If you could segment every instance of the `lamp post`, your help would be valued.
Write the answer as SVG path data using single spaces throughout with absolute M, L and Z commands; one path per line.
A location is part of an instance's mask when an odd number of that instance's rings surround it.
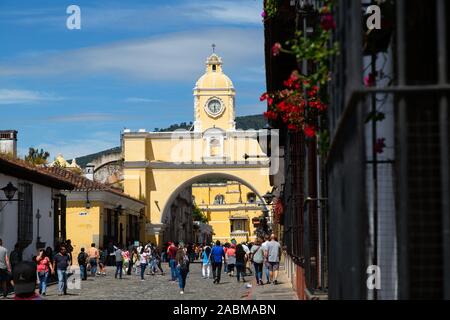
M 40 210 L 38 209 L 36 214 L 37 224 L 37 232 L 36 249 L 46 248 L 45 247 L 46 242 L 41 242 L 40 239 L 40 220 L 42 217 L 40 213 Z
M 2 211 L 7 204 L 9 202 L 14 201 L 18 201 L 21 199 L 13 199 L 18 189 L 10 182 L 5 186 L 6 187 L 1 188 L 6 198 L 7 199 L 0 199 L 0 202 L 6 202 L 6 204 L 0 208 L 0 212 Z
M 91 203 L 89 199 L 89 190 L 87 190 L 86 193 L 86 198 L 85 207 L 86 209 L 90 209 L 91 207 Z

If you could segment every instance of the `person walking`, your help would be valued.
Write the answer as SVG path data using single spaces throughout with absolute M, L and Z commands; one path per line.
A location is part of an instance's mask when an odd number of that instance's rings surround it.
M 175 282 L 177 279 L 176 264 L 175 260 L 176 258 L 177 248 L 173 242 L 170 242 L 169 246 L 167 250 L 167 255 L 169 259 L 169 266 L 171 270 L 171 281 Z
M 99 252 L 98 267 L 98 275 L 102 275 L 105 276 L 106 274 L 106 263 L 108 254 L 107 249 L 105 249 L 99 248 Z
M 140 262 L 139 259 L 139 254 L 137 248 L 134 248 L 131 255 L 130 261 L 132 261 L 133 265 L 132 263 L 133 268 L 133 272 L 135 272 L 135 275 L 138 275 L 138 266 Z
M 91 243 L 91 247 L 89 248 L 88 253 L 90 268 L 91 276 L 93 276 L 95 277 L 97 270 L 98 261 L 99 257 L 99 250 L 95 247 L 95 243 Z
M 234 269 L 236 261 L 236 255 L 235 257 L 236 251 L 236 246 L 235 244 L 231 244 L 230 248 L 227 249 L 226 254 L 226 260 L 227 262 L 229 275 L 230 277 L 234 276 Z
M 152 270 L 153 274 L 157 272 L 157 268 L 160 271 L 162 276 L 164 275 L 164 270 L 162 269 L 161 262 L 161 252 L 159 248 L 157 247 L 155 247 L 153 251 L 154 264 L 153 267 L 154 269 Z
M 236 247 L 235 257 L 236 261 L 235 263 L 237 280 L 239 283 L 242 275 L 242 281 L 245 282 L 245 277 L 244 279 L 245 273 L 245 267 L 247 255 L 244 249 L 242 244 L 238 244 Z
M 176 265 L 178 277 L 179 282 L 180 294 L 184 294 L 184 288 L 185 290 L 187 276 L 189 272 L 189 268 L 190 260 L 189 254 L 187 253 L 187 249 L 182 242 L 180 242 L 176 255 Z
M 265 235 L 264 237 L 264 241 L 261 245 L 261 249 L 262 249 L 264 253 L 264 257 L 263 268 L 266 278 L 267 284 L 270 284 L 270 279 L 269 264 L 266 257 L 267 244 L 269 243 L 270 237 L 269 235 Z
M 202 260 L 202 275 L 203 279 L 208 279 L 210 278 L 211 264 L 211 248 L 208 246 L 206 246 L 202 252 L 201 258 Z
M 278 284 L 277 280 L 279 267 L 279 263 L 281 254 L 281 246 L 277 240 L 276 236 L 273 233 L 270 238 L 271 239 L 269 243 L 267 244 L 265 253 L 266 259 L 268 263 L 270 275 L 270 281 L 272 281 L 274 285 Z
M 11 270 L 13 271 L 15 266 L 16 265 L 21 262 L 22 262 L 23 258 L 22 255 L 22 251 L 20 248 L 20 247 L 19 243 L 16 243 L 14 247 L 14 250 L 10 252 L 9 258 L 11 266 Z
M 211 251 L 211 256 L 212 268 L 214 280 L 214 284 L 219 284 L 220 282 L 221 276 L 222 262 L 225 261 L 226 263 L 225 253 L 223 248 L 221 245 L 219 240 L 217 240 Z
M 264 259 L 264 253 L 262 248 L 261 247 L 261 239 L 257 239 L 257 241 L 253 245 L 250 252 L 250 259 L 253 263 L 255 274 L 256 281 L 258 285 L 263 285 L 262 276 L 262 271 Z
M 73 246 L 71 245 L 71 241 L 72 240 L 68 239 L 65 241 L 65 245 L 67 253 L 68 254 L 71 265 L 72 265 L 73 257 L 72 258 Z
M 121 248 L 119 247 L 115 247 L 115 251 L 114 251 L 116 266 L 115 277 L 117 280 L 118 273 L 121 280 L 122 279 L 123 263 L 123 252 Z
M 69 256 L 66 251 L 65 245 L 61 245 L 59 253 L 55 255 L 54 261 L 53 264 L 53 270 L 57 270 L 58 280 L 58 295 L 66 295 L 67 293 L 67 268 L 68 268 L 70 264 L 70 260 Z
M 246 258 L 244 270 L 244 274 L 250 276 L 252 275 L 252 272 L 250 258 L 250 252 L 251 244 L 245 243 L 247 242 L 242 242 L 242 246 L 246 254 Z
M 228 265 L 228 261 L 224 261 L 224 273 L 229 274 Z M 224 252 L 226 256 L 227 251 L 230 247 L 230 243 L 225 243 L 223 246 Z
M 9 274 L 10 273 L 12 272 L 8 254 L 8 251 L 3 245 L 2 239 L 0 239 L 0 281 L 2 288 L 3 293 L 3 297 L 6 298 L 8 294 L 8 290 Z
M 80 270 L 80 276 L 81 280 L 87 280 L 87 267 L 88 255 L 85 251 L 85 248 L 81 248 L 80 252 L 78 255 L 77 259 Z
M 133 259 L 133 254 L 135 247 L 131 241 L 129 242 L 128 251 L 130 256 L 129 259 L 129 265 L 127 271 L 127 275 L 131 275 L 132 270 L 134 270 L 135 262 Z
M 141 281 L 142 281 L 146 280 L 144 278 L 145 270 L 148 264 L 149 257 L 148 250 L 143 247 L 142 247 L 139 259 L 140 259 L 140 269 Z
M 44 249 L 40 250 L 39 254 L 36 258 L 37 269 L 37 273 L 39 281 L 39 294 L 46 296 L 46 291 L 49 275 L 54 272 L 53 267 L 50 260 L 46 255 L 46 251 Z
M 128 270 L 130 267 L 130 253 L 126 247 L 123 250 L 122 254 L 123 260 L 123 267 L 124 271 L 128 276 Z

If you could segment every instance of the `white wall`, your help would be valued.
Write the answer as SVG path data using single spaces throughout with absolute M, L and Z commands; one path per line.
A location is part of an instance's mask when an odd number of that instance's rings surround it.
M 53 241 L 54 237 L 53 232 L 53 216 L 52 189 L 48 187 L 34 183 L 31 183 L 33 187 L 33 242 L 23 251 L 23 260 L 31 260 L 32 256 L 36 254 L 37 224 L 36 214 L 39 209 L 41 217 L 39 224 L 40 230 L 39 234 L 42 242 L 46 242 L 46 246 L 50 246 L 53 247 Z M 3 246 L 7 248 L 9 252 L 13 250 L 14 245 L 17 241 L 18 221 L 18 202 L 9 202 L 0 213 L 0 236 L 3 240 Z M 0 173 L 0 188 L 6 186 L 6 184 L 10 182 L 17 187 L 20 182 L 27 182 Z M 0 198 L 5 199 L 4 194 L 0 194 Z M 1 202 L 0 207 L 4 206 L 6 202 Z M 17 199 L 17 193 L 14 198 Z

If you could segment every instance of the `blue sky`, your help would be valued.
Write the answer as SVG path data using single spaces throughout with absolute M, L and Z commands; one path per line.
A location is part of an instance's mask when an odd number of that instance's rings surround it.
M 237 116 L 262 113 L 265 105 L 259 102 L 259 95 L 265 91 L 263 24 L 261 20 L 262 0 L 168 0 L 154 1 L 70 0 L 0 0 L 0 129 L 15 129 L 19 131 L 18 152 L 23 156 L 31 146 L 47 149 L 52 158 L 61 152 L 66 159 L 99 151 L 119 145 L 121 131 L 125 128 L 150 130 L 180 122 L 193 120 L 193 101 L 192 90 L 196 80 L 204 73 L 206 57 L 211 53 L 211 44 L 215 43 L 224 63 L 224 72 L 233 80 L 237 93 Z M 76 3 L 81 9 L 81 30 L 69 30 L 66 26 L 66 7 Z

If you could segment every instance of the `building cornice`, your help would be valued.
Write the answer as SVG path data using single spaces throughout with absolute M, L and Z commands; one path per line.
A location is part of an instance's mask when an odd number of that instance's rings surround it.
M 142 161 L 124 161 L 124 168 L 129 169 L 139 169 L 143 168 L 160 169 L 188 169 L 192 170 L 215 169 L 224 169 L 228 168 L 233 169 L 265 168 L 269 168 L 270 166 L 269 162 L 267 157 L 267 161 L 261 161 L 252 163 L 241 161 L 222 163 L 195 162 L 186 163 L 164 162 Z

